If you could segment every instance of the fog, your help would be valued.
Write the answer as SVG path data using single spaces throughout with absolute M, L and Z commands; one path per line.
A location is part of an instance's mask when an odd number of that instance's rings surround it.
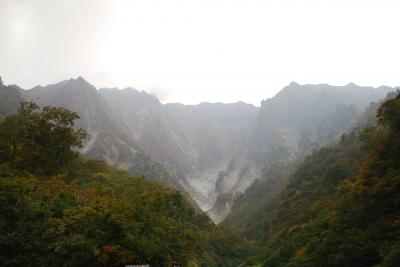
M 398 85 L 400 55 L 399 50 L 400 44 L 398 15 L 400 4 L 396 1 L 323 1 L 319 0 L 301 1 L 151 1 L 105 1 L 101 0 L 81 1 L 62 0 L 58 1 L 44 0 L 40 1 L 0 0 L 0 74 L 6 84 L 17 84 L 25 88 L 30 88 L 39 84 L 44 85 L 73 77 L 82 76 L 97 87 L 125 87 L 130 86 L 157 94 L 163 102 L 197 103 L 204 101 L 234 102 L 240 100 L 258 105 L 261 100 L 272 96 L 284 86 L 292 81 L 303 83 L 326 83 L 342 85 L 352 82 L 359 84 L 377 86 L 383 84 L 394 86 Z

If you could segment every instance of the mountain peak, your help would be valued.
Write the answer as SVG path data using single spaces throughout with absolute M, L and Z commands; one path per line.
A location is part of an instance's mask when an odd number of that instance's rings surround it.
M 88 85 L 86 84 L 92 85 L 81 76 L 79 76 L 75 79 L 70 79 L 71 82 L 73 82 L 83 85 Z
M 79 76 L 75 79 L 78 81 L 82 81 L 86 82 L 86 80 L 81 76 Z
M 80 76 L 76 78 L 72 78 L 68 80 L 66 80 L 54 85 L 62 85 L 68 87 L 70 87 L 82 90 L 82 89 L 86 88 L 86 89 L 90 88 L 91 89 L 96 89 L 96 87 L 91 84 L 86 80 L 82 77 Z
M 293 81 L 288 85 L 291 87 L 296 87 L 301 86 L 301 85 L 294 81 Z
M 357 85 L 355 83 L 351 82 L 347 84 L 346 87 L 356 87 Z

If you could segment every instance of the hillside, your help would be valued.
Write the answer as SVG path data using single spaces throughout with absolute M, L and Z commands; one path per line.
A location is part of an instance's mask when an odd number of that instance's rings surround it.
M 216 228 L 206 215 L 197 215 L 179 192 L 164 187 L 147 181 L 142 178 L 135 178 L 122 171 L 114 170 L 97 161 L 77 162 L 66 174 L 45 179 L 26 173 L 15 174 L 15 170 L 0 166 L 0 192 L 3 203 L 9 203 L 1 206 L 1 230 L 3 234 L 0 243 L 1 250 L 0 257 L 3 266 L 28 265 L 34 266 L 55 265 L 104 266 L 134 264 L 153 264 L 159 266 L 168 266 L 174 262 L 204 266 L 235 266 L 249 254 L 249 247 L 244 246 L 243 240 L 236 234 Z
M 294 166 L 305 157 L 317 149 L 330 144 L 335 141 L 354 124 L 367 106 L 372 102 L 382 99 L 392 88 L 384 87 L 375 88 L 369 87 L 363 87 L 352 84 L 344 86 L 332 86 L 324 84 L 316 85 L 300 85 L 296 83 L 291 83 L 272 98 L 262 102 L 255 119 L 251 126 L 247 131 L 247 139 L 240 142 L 247 144 L 241 151 L 241 166 L 238 181 L 235 186 L 229 191 L 230 197 L 220 198 L 214 206 L 215 216 L 219 222 L 229 211 L 233 200 L 238 195 L 234 192 L 242 192 L 251 185 L 255 179 L 259 179 L 272 192 L 278 192 L 285 181 L 280 179 L 285 177 L 292 165 Z M 276 175 L 279 169 L 283 169 L 283 174 Z M 224 180 L 234 180 L 228 175 Z M 269 177 L 265 181 L 264 177 Z M 258 182 L 256 186 L 261 186 Z
M 265 187 L 250 188 L 234 207 L 233 212 L 221 225 L 239 230 L 250 238 L 258 240 L 262 250 L 248 262 L 260 263 L 264 266 L 398 266 L 400 251 L 398 246 L 400 231 L 398 226 L 399 214 L 400 185 L 399 178 L 400 169 L 398 157 L 399 145 L 400 97 L 385 101 L 377 111 L 378 124 L 363 131 L 359 140 L 357 130 L 341 137 L 339 144 L 317 150 L 297 167 L 289 179 L 281 194 L 271 196 Z M 264 203 L 248 217 L 248 225 L 238 219 L 242 208 L 254 200 L 256 189 L 260 189 L 258 202 Z
M 303 163 L 307 154 L 305 152 L 303 156 L 293 161 L 280 164 L 275 164 L 264 170 L 261 178 L 256 180 L 254 184 L 245 191 L 240 197 L 236 199 L 231 211 L 221 224 L 224 227 L 238 230 L 247 236 L 252 239 L 260 239 L 259 228 L 264 227 L 264 222 L 259 220 L 265 217 L 276 205 L 282 191 L 293 176 L 298 168 L 305 168 L 308 159 Z M 327 146 L 323 147 L 321 151 L 333 151 L 325 154 L 318 154 L 312 157 L 315 161 L 312 165 L 327 165 L 321 161 L 326 161 L 325 157 L 334 161 L 330 155 L 335 153 L 332 149 L 339 147 L 342 154 L 341 160 L 348 157 L 348 153 L 344 153 L 347 145 L 351 146 L 358 143 L 357 136 L 363 129 L 375 125 L 377 111 L 379 107 L 385 100 L 377 102 L 372 102 L 366 109 L 345 132 L 345 134 L 335 142 Z M 398 93 L 392 92 L 387 95 L 386 100 L 395 98 Z M 325 155 L 324 158 L 318 158 L 323 155 Z M 352 158 L 346 160 L 355 160 Z
M 74 120 L 78 119 L 77 114 L 63 108 L 46 107 L 40 110 L 34 103 L 27 103 L 22 105 L 17 115 L 6 117 L 0 124 L 0 198 L 2 204 L 0 208 L 0 260 L 3 266 L 51 266 L 55 265 L 76 266 L 119 266 L 136 264 L 149 264 L 153 266 L 172 266 L 176 264 L 187 266 L 237 266 L 249 255 L 252 246 L 235 233 L 217 228 L 205 214 L 197 212 L 180 192 L 146 180 L 142 177 L 132 177 L 127 172 L 111 168 L 101 161 L 80 159 L 74 148 L 82 145 L 85 134 L 81 129 L 74 129 Z

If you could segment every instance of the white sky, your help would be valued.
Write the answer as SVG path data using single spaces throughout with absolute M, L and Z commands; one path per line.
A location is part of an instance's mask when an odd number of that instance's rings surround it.
M 100 0 L 0 0 L 0 74 L 6 84 L 17 84 L 25 88 L 53 83 L 73 77 L 82 76 L 97 87 L 131 87 L 155 93 L 164 102 L 198 103 L 204 101 L 236 102 L 240 100 L 258 105 L 261 100 L 272 96 L 283 87 L 292 81 L 300 83 L 326 83 L 342 85 L 352 82 L 359 84 L 378 86 L 382 84 L 396 86 L 400 84 L 400 1 L 373 0 L 278 0 L 274 1 L 238 0 L 225 1 L 211 0 L 138 1 Z

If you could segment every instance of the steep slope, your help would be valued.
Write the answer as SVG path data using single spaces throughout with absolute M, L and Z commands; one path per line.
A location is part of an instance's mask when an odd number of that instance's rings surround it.
M 305 247 L 312 246 L 318 249 L 318 242 L 306 245 L 299 243 L 301 237 L 305 243 L 313 240 L 308 236 L 302 234 L 305 229 L 314 231 L 320 243 L 324 237 L 327 226 L 319 219 L 328 215 L 332 207 L 336 192 L 345 181 L 354 175 L 361 162 L 367 156 L 360 150 L 361 144 L 353 137 L 345 137 L 338 145 L 321 149 L 309 157 L 299 166 L 278 198 L 269 208 L 258 222 L 253 223 L 252 227 L 246 229 L 246 235 L 257 239 L 264 247 L 263 252 L 258 255 L 257 261 L 263 262 L 267 266 L 273 266 L 278 263 L 285 267 L 298 264 L 302 257 L 301 252 Z M 291 246 L 285 241 L 292 242 Z M 305 266 L 319 266 L 311 264 Z M 278 245 L 279 239 L 283 242 Z
M 122 159 L 119 152 L 121 148 L 128 149 L 132 149 L 133 152 L 138 150 L 138 146 L 136 141 L 130 137 L 128 133 L 113 115 L 105 102 L 100 98 L 96 89 L 82 78 L 78 78 L 65 81 L 44 87 L 39 86 L 25 92 L 24 97 L 29 100 L 37 103 L 41 106 L 49 105 L 54 106 L 61 106 L 77 112 L 81 118 L 77 123 L 77 127 L 85 129 L 88 133 L 90 137 L 82 151 L 85 154 L 95 157 L 100 157 L 110 164 L 114 164 L 118 161 L 119 167 L 123 167 Z M 116 150 L 111 148 L 116 146 Z
M 355 122 L 362 111 L 367 107 L 369 103 L 381 99 L 392 88 L 386 87 L 375 88 L 369 87 L 362 87 L 352 84 L 344 86 L 314 85 L 300 85 L 296 83 L 291 83 L 272 98 L 262 102 L 253 126 L 249 131 L 249 142 L 243 154 L 247 155 L 241 160 L 245 163 L 243 169 L 247 170 L 248 174 L 242 176 L 242 180 L 246 181 L 248 186 L 257 178 L 265 177 L 257 186 L 268 188 L 269 192 L 278 191 L 286 183 L 282 179 L 286 178 L 287 169 L 294 165 L 306 155 L 322 146 L 335 141 Z M 232 204 L 232 197 L 218 199 L 210 213 L 219 220 L 224 217 L 218 214 L 226 214 Z M 276 173 L 278 169 L 283 169 L 281 174 Z M 271 169 L 276 174 L 271 176 Z M 255 192 L 259 192 L 260 188 L 256 188 Z M 243 193 L 243 189 L 238 191 Z
M 102 88 L 98 91 L 107 102 L 115 113 L 127 127 L 146 153 L 153 161 L 157 162 L 166 168 L 172 176 L 176 177 L 177 181 L 181 186 L 185 186 L 185 181 L 184 177 L 187 170 L 186 158 L 183 152 L 173 140 L 171 131 L 166 122 L 163 116 L 162 109 L 162 105 L 156 97 L 145 92 L 140 92 L 131 88 L 127 88 L 123 90 Z
M 190 186 L 196 189 L 200 194 L 193 196 L 201 205 L 206 210 L 211 208 L 217 197 L 222 194 L 232 191 L 237 191 L 240 186 L 241 154 L 247 144 L 247 131 L 254 120 L 257 110 L 254 106 L 240 102 L 230 104 L 214 103 L 203 103 L 196 105 L 168 104 L 164 106 L 163 112 L 172 130 L 174 138 L 179 145 L 186 154 L 190 162 L 191 169 L 186 178 Z
M 385 102 L 378 111 L 378 125 L 363 132 L 362 137 L 367 154 L 360 159 L 351 156 L 357 164 L 351 168 L 342 164 L 350 161 L 344 161 L 342 157 L 337 157 L 333 165 L 324 165 L 319 162 L 315 162 L 310 166 L 302 166 L 309 171 L 300 169 L 301 174 L 294 177 L 282 196 L 281 204 L 288 203 L 287 205 L 279 205 L 274 215 L 269 218 L 270 236 L 267 241 L 267 249 L 259 256 L 266 266 L 272 265 L 276 262 L 280 262 L 282 266 L 291 266 L 295 264 L 299 266 L 334 266 L 397 266 L 400 259 L 399 237 L 400 231 L 398 224 L 399 216 L 400 182 L 399 149 L 400 97 Z M 317 168 L 323 170 L 329 174 L 320 177 L 311 170 Z M 338 151 L 346 151 L 350 146 L 338 147 Z
M 275 161 L 284 160 L 296 157 L 321 146 L 339 137 L 346 129 L 352 125 L 364 109 L 372 102 L 380 100 L 392 89 L 387 87 L 383 87 L 375 89 L 370 87 L 361 87 L 351 84 L 344 86 L 314 85 L 301 85 L 292 83 L 271 99 L 262 102 L 259 114 L 252 135 L 249 154 L 252 159 L 258 162 L 272 161 L 270 157 L 264 157 L 272 154 Z
M 234 199 L 231 210 L 219 225 L 224 228 L 233 229 L 241 233 L 251 240 L 259 240 L 261 237 L 259 228 L 263 229 L 264 225 L 264 219 L 271 210 L 274 209 L 276 204 L 279 199 L 280 194 L 295 171 L 301 160 L 292 162 L 273 165 L 263 171 L 260 178 L 256 179 L 252 185 L 241 194 Z
M 356 119 L 360 113 L 369 103 L 383 97 L 390 88 L 384 87 L 379 88 L 361 87 L 351 84 L 340 87 L 325 85 L 300 85 L 292 83 L 273 98 L 262 102 L 261 108 L 242 103 L 227 104 L 217 103 L 202 103 L 198 105 L 167 104 L 163 105 L 155 96 L 129 88 L 122 90 L 101 88 L 100 93 L 115 114 L 131 133 L 150 158 L 166 168 L 184 190 L 188 192 L 197 201 L 203 210 L 207 210 L 214 221 L 219 222 L 229 212 L 233 200 L 253 183 L 254 179 L 262 177 L 270 167 L 291 162 L 321 146 L 338 138 Z
M 389 94 L 387 99 L 377 112 L 375 104 L 371 104 L 356 125 L 370 126 L 375 125 L 375 120 L 367 119 L 373 114 L 378 113 L 378 125 L 362 132 L 361 141 L 358 137 L 361 127 L 355 127 L 347 134 L 342 136 L 338 144 L 320 149 L 305 159 L 290 176 L 289 182 L 280 194 L 271 194 L 263 183 L 250 187 L 234 206 L 232 212 L 221 225 L 240 230 L 249 238 L 258 240 L 263 248 L 257 256 L 249 260 L 248 264 L 260 263 L 264 266 L 398 266 L 400 251 L 398 246 L 400 229 L 398 225 L 399 214 L 398 210 L 399 192 L 399 167 L 398 162 L 400 98 L 392 99 L 396 94 Z M 249 206 L 250 202 L 257 203 L 256 208 Z M 251 211 L 242 210 L 249 207 Z M 245 221 L 241 216 L 245 216 Z
M 6 164 L 0 164 L 0 195 L 3 203 L 0 208 L 0 228 L 2 235 L 0 239 L 0 260 L 3 266 L 46 266 L 59 265 L 82 266 L 117 266 L 134 265 L 171 266 L 178 264 L 185 266 L 238 266 L 249 254 L 252 246 L 235 233 L 218 228 L 203 214 L 195 213 L 182 194 L 177 191 L 146 180 L 140 177 L 131 177 L 126 172 L 110 168 L 98 161 L 77 161 L 61 176 L 44 178 L 16 169 L 12 169 Z
M 38 86 L 30 90 L 23 91 L 23 96 L 26 100 L 33 101 L 42 106 L 50 105 L 53 106 L 61 106 L 77 112 L 80 116 L 76 126 L 84 129 L 89 133 L 89 138 L 80 152 L 91 158 L 101 159 L 115 167 L 129 171 L 132 175 L 144 175 L 151 180 L 158 180 L 170 185 L 176 186 L 175 182 L 170 176 L 163 166 L 150 160 L 130 131 L 112 111 L 108 104 L 102 97 L 94 86 L 90 84 L 81 77 L 68 80 L 52 85 L 44 87 Z
M 231 191 L 236 192 L 240 186 L 245 189 L 248 185 L 238 185 L 241 168 L 241 152 L 246 148 L 247 132 L 256 115 L 257 110 L 254 106 L 243 103 L 226 104 L 218 103 L 202 103 L 198 105 L 167 104 L 163 106 L 155 96 L 129 88 L 123 90 L 109 89 L 101 89 L 100 92 L 115 112 L 120 116 L 144 149 L 153 160 L 163 165 L 173 176 L 177 178 L 180 184 L 199 204 L 204 211 L 210 209 L 219 195 Z M 229 175 L 230 179 L 221 180 Z
M 281 163 L 275 163 L 271 166 L 264 169 L 260 179 L 255 182 L 251 187 L 246 190 L 242 196 L 235 201 L 231 212 L 224 220 L 221 225 L 228 228 L 239 230 L 250 238 L 260 238 L 260 233 L 265 225 L 265 219 L 271 211 L 276 207 L 276 203 L 279 199 L 281 192 L 297 168 L 303 168 L 306 163 L 302 163 L 307 153 L 303 152 L 304 156 L 297 156 L 297 159 L 290 161 L 284 161 Z M 380 105 L 384 100 L 377 102 L 371 102 L 365 111 L 354 120 L 354 124 L 346 130 L 346 127 L 342 127 L 342 131 L 344 131 L 346 135 L 333 142 L 334 143 L 329 145 L 343 146 L 339 144 L 346 142 L 351 144 L 356 143 L 356 137 L 363 129 L 374 125 L 377 111 Z M 394 98 L 398 93 L 389 93 L 385 100 Z M 329 153 L 318 155 L 330 158 Z M 347 156 L 343 155 L 341 160 L 344 160 Z M 380 90 L 386 91 L 388 88 L 382 88 Z M 371 91 L 373 95 L 377 91 Z M 318 156 L 315 156 L 315 160 L 318 160 Z M 317 146 L 323 146 L 323 143 Z M 294 86 L 299 87 L 296 83 Z M 322 164 L 322 162 L 314 164 Z M 360 108 L 364 107 L 361 104 Z

